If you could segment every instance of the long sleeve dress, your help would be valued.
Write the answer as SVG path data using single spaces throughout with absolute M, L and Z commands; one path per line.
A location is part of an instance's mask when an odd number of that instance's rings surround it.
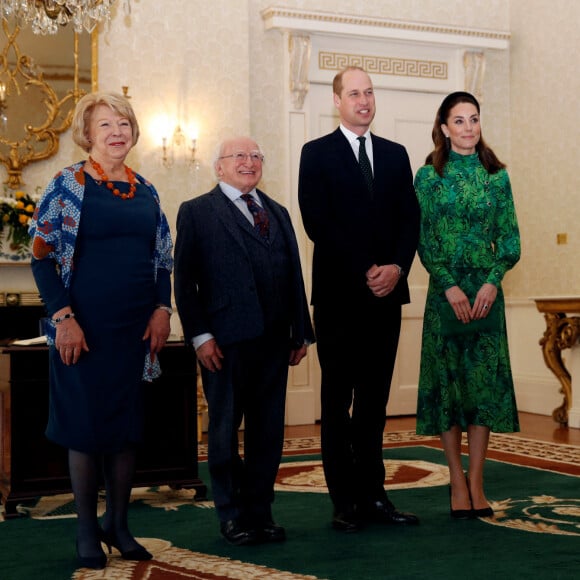
M 465 431 L 468 425 L 484 425 L 497 432 L 511 432 L 520 430 L 510 365 L 505 318 L 505 306 L 501 283 L 506 272 L 516 264 L 520 256 L 519 232 L 508 174 L 504 169 L 490 175 L 481 163 L 477 154 L 461 155 L 451 151 L 442 178 L 431 165 L 425 165 L 416 173 L 415 186 L 421 210 L 421 230 L 418 251 L 420 259 L 430 275 L 424 318 L 417 412 L 417 433 L 428 435 L 441 434 L 457 424 Z M 478 291 L 484 283 L 494 284 L 499 292 L 491 309 L 497 309 L 499 324 L 496 330 L 449 336 L 442 331 L 442 313 L 448 303 L 444 292 L 455 284 L 464 291 L 472 304 Z
M 171 292 L 170 272 L 172 261 L 169 228 L 153 187 L 139 176 L 135 197 L 124 201 L 84 172 L 81 164 L 63 170 L 49 185 L 31 227 L 35 252 L 31 267 L 49 315 L 67 305 L 71 306 L 83 331 L 89 348 L 74 365 L 65 366 L 56 347 L 50 346 L 50 400 L 46 437 L 62 446 L 88 453 L 115 453 L 130 443 L 138 442 L 142 435 L 142 380 L 149 361 L 148 344 L 142 339 L 149 319 L 157 304 L 170 304 Z M 116 181 L 115 186 L 126 192 L 130 184 Z M 49 324 L 47 330 L 50 344 L 53 340 L 54 326 Z

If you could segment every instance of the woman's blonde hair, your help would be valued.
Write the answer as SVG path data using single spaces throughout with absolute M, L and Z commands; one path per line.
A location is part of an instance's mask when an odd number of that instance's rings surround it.
M 132 130 L 133 146 L 137 143 L 140 134 L 139 127 L 134 111 L 127 98 L 118 93 L 106 92 L 95 92 L 83 96 L 78 102 L 75 109 L 72 122 L 72 133 L 73 141 L 85 151 L 90 152 L 92 145 L 89 139 L 88 134 L 91 116 L 95 108 L 100 105 L 105 105 L 111 108 L 115 112 L 129 120 Z

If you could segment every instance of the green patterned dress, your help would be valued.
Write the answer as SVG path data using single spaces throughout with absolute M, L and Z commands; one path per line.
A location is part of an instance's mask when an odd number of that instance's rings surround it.
M 463 156 L 452 151 L 441 178 L 431 165 L 425 165 L 416 173 L 415 186 L 421 210 L 421 233 L 418 251 L 421 261 L 430 275 L 424 318 L 417 413 L 417 433 L 427 435 L 439 434 L 458 424 L 464 432 L 468 425 L 484 425 L 497 432 L 519 432 L 519 425 L 509 356 L 505 318 L 505 308 L 501 282 L 506 272 L 513 267 L 520 257 L 520 238 L 508 174 L 504 169 L 490 175 L 480 162 L 477 153 Z M 446 302 L 445 290 L 457 284 L 473 302 L 477 292 L 484 283 L 493 283 L 499 291 L 492 308 L 499 309 L 500 324 L 499 331 L 484 331 L 456 336 L 443 336 L 441 332 L 441 312 Z

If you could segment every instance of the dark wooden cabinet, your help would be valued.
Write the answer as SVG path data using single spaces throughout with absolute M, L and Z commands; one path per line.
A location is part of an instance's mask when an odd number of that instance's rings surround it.
M 48 350 L 46 346 L 18 347 L 0 347 L 0 491 L 6 519 L 17 516 L 16 506 L 19 502 L 40 496 L 71 492 L 66 450 L 47 440 L 44 434 L 48 412 Z M 170 485 L 175 488 L 195 488 L 197 499 L 205 499 L 207 488 L 198 476 L 197 451 L 197 411 L 196 368 L 194 355 L 181 343 L 169 343 L 159 355 L 163 373 L 160 378 L 151 383 L 145 383 L 145 438 L 139 449 L 134 486 Z

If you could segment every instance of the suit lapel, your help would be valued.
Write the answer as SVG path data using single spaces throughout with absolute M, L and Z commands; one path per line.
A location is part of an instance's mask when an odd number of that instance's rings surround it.
M 239 211 L 234 207 L 230 207 L 233 205 L 218 186 L 212 190 L 210 197 L 210 201 L 213 210 L 219 219 L 223 224 L 225 228 L 238 244 L 245 250 L 246 249 L 240 229 L 239 225 L 235 219 L 232 210 Z
M 213 209 L 226 229 L 243 248 L 246 249 L 239 222 L 235 219 L 233 211 L 241 213 L 227 197 L 217 185 L 211 193 L 210 198 Z M 262 191 L 257 190 L 258 194 L 263 205 L 270 217 L 270 240 L 274 240 L 273 236 L 277 235 L 278 227 L 283 227 L 283 220 L 275 204 L 271 203 L 269 198 Z M 247 230 L 250 235 L 254 235 L 262 241 L 259 235 L 253 228 L 251 224 L 242 216 L 244 222 L 247 222 Z

